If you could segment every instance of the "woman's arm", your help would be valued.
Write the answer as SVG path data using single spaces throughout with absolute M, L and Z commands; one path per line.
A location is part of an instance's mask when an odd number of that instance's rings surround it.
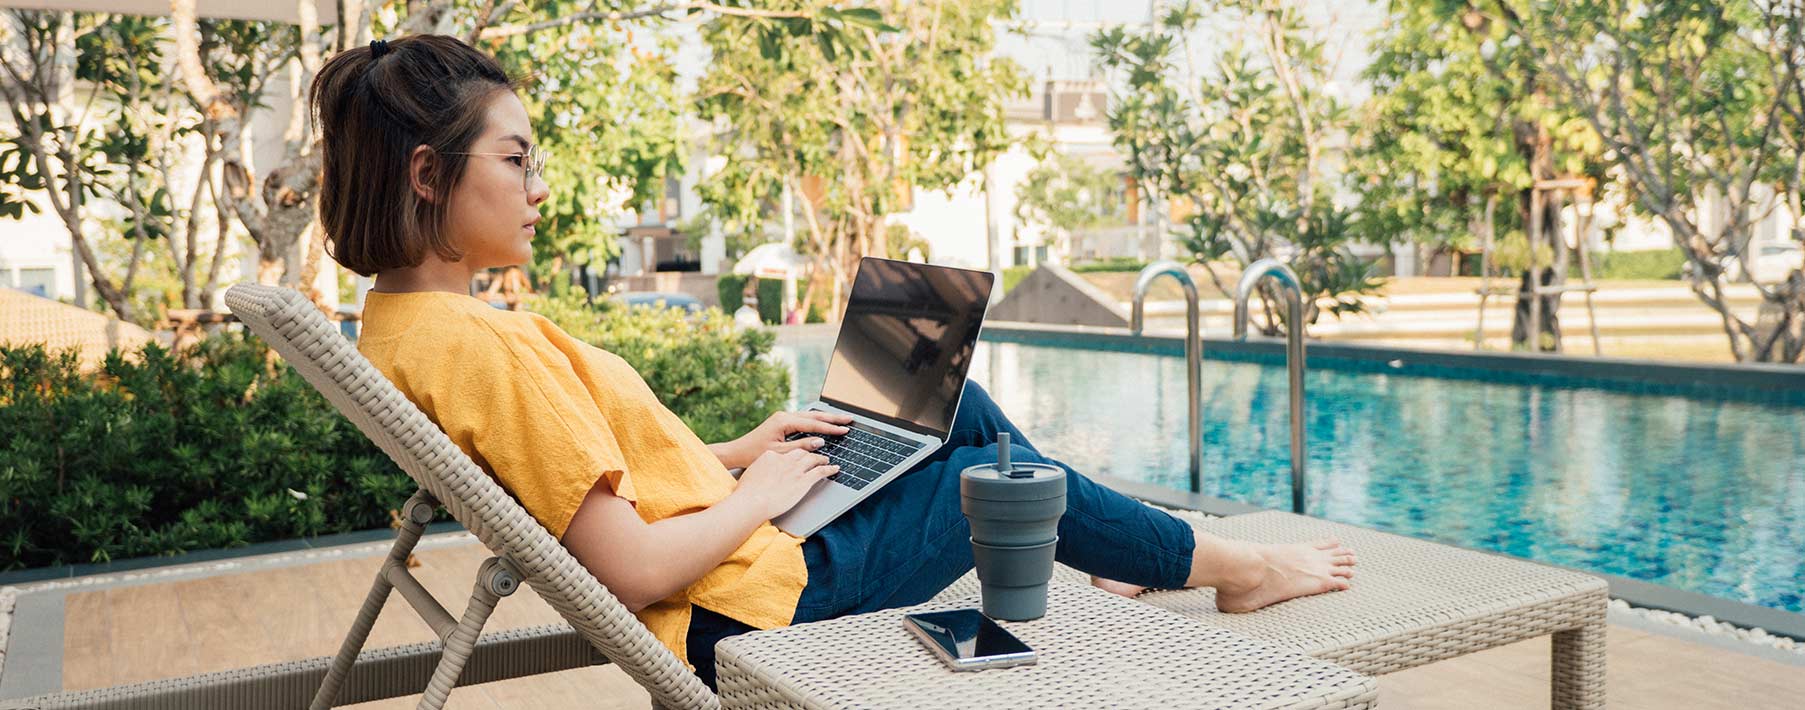
M 826 465 L 827 457 L 799 450 L 781 454 L 767 452 L 749 466 L 732 494 L 708 509 L 647 524 L 629 502 L 615 495 L 604 478 L 596 483 L 574 515 L 562 539 L 565 547 L 634 613 L 680 591 L 714 569 L 740 546 L 761 524 L 789 509 L 819 480 L 837 473 L 839 467 Z

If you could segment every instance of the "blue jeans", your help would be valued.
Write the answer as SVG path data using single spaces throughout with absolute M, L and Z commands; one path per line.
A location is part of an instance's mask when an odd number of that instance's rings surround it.
M 1067 511 L 1060 520 L 1056 561 L 1088 573 L 1136 585 L 1181 588 L 1189 575 L 1195 541 L 1189 524 L 1089 480 L 1064 464 L 1041 454 L 981 387 L 968 380 L 948 441 L 928 458 L 806 540 L 803 549 L 809 577 L 792 621 L 798 623 L 923 603 L 974 567 L 969 528 L 960 507 L 959 472 L 969 466 L 996 461 L 997 433 L 1010 433 L 1012 461 L 1056 464 L 1067 470 Z M 714 686 L 714 644 L 723 638 L 754 630 L 738 621 L 698 607 L 693 612 L 687 645 L 689 660 L 705 683 Z

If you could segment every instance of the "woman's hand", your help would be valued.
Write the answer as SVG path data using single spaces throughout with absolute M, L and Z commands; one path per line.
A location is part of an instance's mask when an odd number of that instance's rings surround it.
M 765 452 L 752 463 L 739 478 L 735 495 L 747 497 L 766 520 L 780 515 L 796 505 L 800 500 L 817 482 L 838 472 L 840 467 L 829 464 L 826 456 L 799 449 L 794 449 L 785 453 Z
M 767 452 L 784 453 L 797 450 L 814 451 L 826 442 L 817 436 L 790 441 L 784 440 L 790 435 L 799 432 L 832 435 L 843 435 L 849 431 L 844 425 L 853 421 L 849 415 L 817 411 L 800 412 L 776 412 L 752 431 L 734 441 L 712 445 L 711 449 L 727 468 L 743 468 Z

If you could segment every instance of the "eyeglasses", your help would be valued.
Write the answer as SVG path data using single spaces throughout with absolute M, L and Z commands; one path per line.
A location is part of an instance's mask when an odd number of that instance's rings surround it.
M 532 179 L 536 176 L 542 176 L 547 156 L 536 144 L 528 148 L 522 153 L 468 152 L 452 152 L 447 155 L 480 156 L 502 157 L 520 160 L 523 168 L 523 191 L 531 192 L 530 186 Z

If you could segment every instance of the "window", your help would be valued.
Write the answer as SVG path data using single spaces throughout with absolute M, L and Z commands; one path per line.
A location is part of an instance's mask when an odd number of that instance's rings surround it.
M 47 298 L 55 298 L 59 295 L 56 291 L 56 273 L 54 268 L 25 268 L 18 270 L 18 288 L 23 291 Z

